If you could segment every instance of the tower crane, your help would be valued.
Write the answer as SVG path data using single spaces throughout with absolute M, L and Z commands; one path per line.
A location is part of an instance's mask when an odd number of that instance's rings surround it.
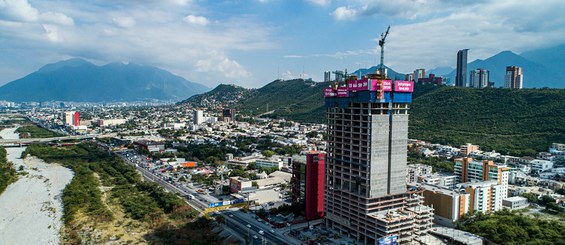
M 384 60 L 384 50 L 385 40 L 389 32 L 390 28 L 390 26 L 389 25 L 386 31 L 386 32 L 381 34 L 381 38 L 379 41 L 379 45 L 381 49 L 380 70 L 381 68 L 381 79 L 385 79 L 385 75 Z

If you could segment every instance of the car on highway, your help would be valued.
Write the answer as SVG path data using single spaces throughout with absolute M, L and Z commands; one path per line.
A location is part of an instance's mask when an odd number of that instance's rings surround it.
M 257 232 L 261 235 L 264 235 L 264 231 L 263 230 L 259 230 L 259 232 Z
M 246 226 L 249 228 L 251 228 L 251 225 L 249 224 Z

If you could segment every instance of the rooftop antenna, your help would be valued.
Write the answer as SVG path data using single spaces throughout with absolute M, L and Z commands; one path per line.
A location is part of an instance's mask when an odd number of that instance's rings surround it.
M 381 34 L 381 38 L 379 41 L 379 45 L 381 49 L 380 69 L 381 71 L 381 79 L 385 80 L 385 76 L 384 59 L 384 50 L 385 40 L 389 32 L 390 28 L 390 26 L 389 25 L 386 31 L 386 32 Z

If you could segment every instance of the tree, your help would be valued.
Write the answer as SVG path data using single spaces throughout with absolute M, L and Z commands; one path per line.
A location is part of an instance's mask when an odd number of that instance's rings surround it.
M 258 188 L 259 188 L 258 183 L 256 181 L 252 181 L 252 186 Z
M 257 169 L 256 163 L 254 162 L 252 162 L 248 164 L 246 169 L 248 170 L 252 170 Z
M 554 202 L 552 202 L 547 204 L 546 209 L 548 211 L 563 212 L 564 210 L 565 209 Z
M 214 156 L 208 156 L 205 160 L 206 163 L 211 164 L 216 164 L 216 163 L 218 160 L 218 158 Z
M 546 195 L 545 195 L 540 198 L 539 203 L 541 205 L 547 205 L 551 203 L 555 203 L 556 201 L 553 197 Z
M 526 198 L 527 198 L 530 203 L 537 203 L 538 201 L 538 199 L 535 194 L 531 193 L 523 193 L 522 196 Z
M 272 157 L 272 156 L 276 153 L 270 150 L 264 150 L 263 152 L 262 150 L 262 155 L 268 158 Z
M 222 224 L 224 224 L 225 220 L 225 218 L 221 215 L 217 215 L 215 218 L 217 223 L 221 225 Z

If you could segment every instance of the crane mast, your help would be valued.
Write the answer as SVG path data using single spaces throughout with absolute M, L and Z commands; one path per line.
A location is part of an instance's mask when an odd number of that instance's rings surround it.
M 385 75 L 384 60 L 384 50 L 385 40 L 389 32 L 390 28 L 390 26 L 389 25 L 386 31 L 386 32 L 381 34 L 381 38 L 379 41 L 379 45 L 381 49 L 380 66 L 381 79 L 385 79 Z

